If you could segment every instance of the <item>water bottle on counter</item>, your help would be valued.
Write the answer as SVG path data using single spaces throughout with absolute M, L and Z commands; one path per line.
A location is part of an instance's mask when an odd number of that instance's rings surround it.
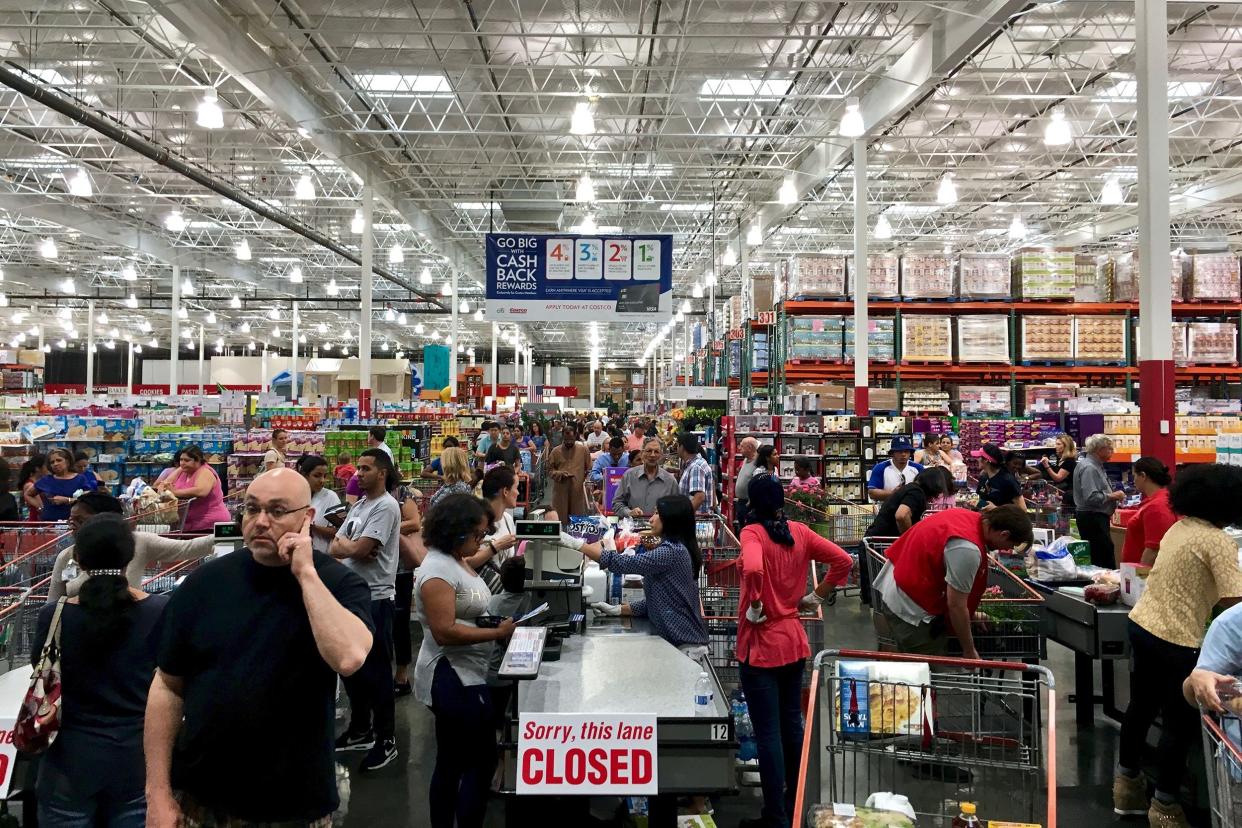
M 694 688 L 694 708 L 696 716 L 711 716 L 715 713 L 714 700 L 714 693 L 711 678 L 707 672 L 701 672 Z

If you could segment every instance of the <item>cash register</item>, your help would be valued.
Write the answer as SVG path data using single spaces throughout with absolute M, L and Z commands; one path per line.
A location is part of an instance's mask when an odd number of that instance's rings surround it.
M 531 520 L 516 520 L 515 535 L 526 565 L 526 590 L 533 607 L 546 602 L 549 608 L 537 623 L 548 630 L 548 641 L 544 648 L 544 658 L 550 660 L 556 657 L 560 638 L 581 630 L 584 621 L 582 579 L 583 559 L 580 553 L 561 544 L 562 527 L 558 521 Z

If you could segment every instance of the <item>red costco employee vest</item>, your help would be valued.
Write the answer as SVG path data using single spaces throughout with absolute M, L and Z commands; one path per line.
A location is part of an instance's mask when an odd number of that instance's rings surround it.
M 983 536 L 982 514 L 969 510 L 952 508 L 926 517 L 915 524 L 888 549 L 886 556 L 894 564 L 893 575 L 897 586 L 926 612 L 934 616 L 943 616 L 947 613 L 945 547 L 951 538 L 961 538 L 976 545 L 981 551 L 980 565 L 968 598 L 968 606 L 972 614 L 977 610 L 987 583 L 988 556 L 986 543 Z

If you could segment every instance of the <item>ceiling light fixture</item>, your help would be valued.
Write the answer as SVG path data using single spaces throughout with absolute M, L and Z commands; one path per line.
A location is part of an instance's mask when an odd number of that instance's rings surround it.
M 279 320 L 281 317 L 281 313 L 279 307 L 272 307 L 268 313 L 268 318 L 275 320 Z
M 178 318 L 183 320 L 188 319 L 188 311 L 186 307 L 182 306 L 178 309 Z
M 848 98 L 846 104 L 846 110 L 841 120 L 839 134 L 844 137 L 852 138 L 862 136 L 865 132 L 865 128 L 858 98 Z
M 420 274 L 419 281 L 421 285 L 429 285 L 433 283 L 430 267 L 424 266 Z
M 407 315 L 403 311 L 397 315 L 397 323 L 402 326 L 406 325 L 408 321 Z
M 45 237 L 40 244 L 40 254 L 44 259 L 53 260 L 58 259 L 58 250 L 54 239 L 50 237 Z
M 570 133 L 574 135 L 592 135 L 595 131 L 594 121 L 589 102 L 584 100 L 576 103 L 571 118 Z
M 704 289 L 702 284 L 696 282 L 692 288 L 692 297 L 696 299 L 701 299 L 704 295 Z
M 423 334 L 425 330 L 425 326 L 420 322 L 414 326 L 414 332 L 419 335 Z
M 470 306 L 468 301 L 464 298 L 462 298 L 459 305 L 459 313 L 464 314 L 470 314 Z
M 96 318 L 97 323 L 101 325 L 106 325 L 110 322 L 109 317 L 106 311 L 101 311 Z
M 121 273 L 123 280 L 131 282 L 137 281 L 138 277 L 135 266 L 131 264 L 127 264 L 123 266 Z
M 1103 205 L 1121 205 L 1125 202 L 1124 192 L 1117 176 L 1108 176 L 1105 181 L 1101 193 L 1100 200 Z
M 762 230 L 760 222 L 756 219 L 750 226 L 747 233 L 746 240 L 747 245 L 752 246 L 757 246 L 762 244 Z
M 387 306 L 384 316 L 385 321 L 390 322 L 394 322 L 396 319 L 396 312 L 391 306 Z
M 713 270 L 709 270 L 705 277 L 705 285 L 709 288 L 713 288 L 717 286 L 718 282 L 718 278 Z
M 153 337 L 148 342 L 149 347 L 156 349 L 159 347 L 159 342 L 157 338 Z
M 1050 113 L 1050 119 L 1045 128 L 1044 143 L 1049 146 L 1062 146 L 1070 144 L 1072 140 L 1072 130 L 1061 107 L 1054 107 Z
M 937 192 L 937 202 L 940 204 L 955 204 L 958 198 L 956 187 L 953 181 L 953 173 L 945 172 L 940 179 Z
M 66 278 L 61 283 L 61 291 L 67 294 L 76 294 L 76 286 L 73 278 Z
M 473 315 L 474 320 L 480 322 L 484 321 L 484 312 L 481 307 L 476 309 Z
M 72 177 L 68 180 L 68 191 L 71 196 L 86 198 L 90 198 L 93 194 L 93 185 L 90 178 L 83 168 L 78 168 Z
M 126 301 L 126 306 L 131 309 L 136 309 L 138 306 L 138 300 L 135 294 L 131 293 Z
M 216 315 L 213 311 L 209 311 L 205 318 L 206 323 L 213 325 L 217 323 L 217 319 Z
M 152 328 L 150 322 L 144 319 L 139 324 L 139 329 L 142 333 L 146 334 L 151 332 Z
M 1027 229 L 1020 215 L 1015 215 L 1008 229 L 1008 239 L 1018 241 L 1026 238 L 1027 234 Z
M 326 291 L 329 296 L 338 296 L 340 288 L 335 279 L 332 277 L 326 287 Z
M 235 258 L 240 261 L 247 261 L 251 260 L 252 256 L 251 250 L 247 240 L 245 238 L 235 246 Z
M 302 174 L 296 183 L 294 196 L 296 200 L 314 200 L 316 197 L 316 190 L 313 180 L 309 174 Z
M 361 210 L 356 210 L 350 225 L 351 232 L 356 235 L 362 234 L 364 230 L 364 218 Z
M 736 265 L 738 260 L 737 254 L 731 245 L 727 246 L 722 256 L 722 265 L 725 267 L 732 267 Z
M 223 112 L 218 102 L 218 94 L 214 87 L 206 90 L 202 99 L 198 106 L 196 122 L 198 126 L 208 129 L 218 129 L 223 127 Z
M 594 214 L 588 213 L 583 219 L 579 227 L 579 231 L 583 234 L 593 234 L 598 231 L 598 227 Z
M 588 203 L 594 202 L 596 198 L 595 190 L 593 182 L 589 173 L 583 173 L 577 183 L 575 195 L 575 201 L 579 202 Z
M 181 287 L 182 294 L 188 296 L 195 296 L 195 286 L 188 276 L 183 279 Z
M 792 205 L 798 202 L 798 197 L 796 187 L 792 176 L 786 176 L 778 192 L 778 200 L 781 205 Z
M 441 296 L 448 297 L 452 295 L 452 288 L 450 282 L 446 280 L 442 285 L 440 292 Z
M 253 351 L 256 349 L 256 344 L 252 339 L 248 344 L 247 346 L 248 350 Z
M 241 309 L 241 302 L 239 297 L 235 293 L 230 300 L 230 308 L 235 309 Z
M 240 327 L 240 331 L 247 334 L 251 332 L 251 326 L 248 321 L 244 321 Z
M 692 305 L 689 299 L 685 299 L 680 308 L 681 312 L 688 314 L 692 312 Z
M 404 253 L 401 245 L 397 243 L 393 243 L 388 250 L 388 260 L 389 264 L 400 264 L 404 262 Z
M 178 233 L 183 232 L 186 228 L 186 223 L 182 213 L 178 210 L 170 212 L 166 217 L 164 223 L 167 230 L 171 232 Z
M 873 233 L 874 237 L 878 240 L 883 240 L 890 239 L 894 233 L 887 217 L 882 214 L 877 219 Z

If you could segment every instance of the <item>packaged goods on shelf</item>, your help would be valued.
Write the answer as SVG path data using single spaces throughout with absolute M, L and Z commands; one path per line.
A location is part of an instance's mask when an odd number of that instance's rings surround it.
M 912 412 L 949 411 L 949 394 L 944 391 L 920 390 L 904 390 L 901 397 L 901 406 L 903 410 Z
M 1122 302 L 1137 302 L 1139 298 L 1139 286 L 1141 275 L 1141 268 L 1136 254 L 1131 252 L 1116 255 L 1111 257 L 1113 277 L 1113 301 Z M 1175 251 L 1170 257 L 1170 288 L 1172 301 L 1176 302 L 1184 300 L 1186 281 L 1191 266 L 1190 257 L 1178 255 Z
M 1107 316 L 1079 315 L 1074 317 L 1075 340 L 1074 349 L 1074 359 L 1079 362 L 1121 364 L 1126 361 L 1126 318 L 1122 316 Z
M 959 316 L 957 321 L 958 341 L 958 361 L 962 363 L 1000 363 L 1007 364 L 1011 363 L 1009 340 L 1009 319 L 1007 315 L 994 314 L 992 315 L 969 315 Z
M 787 319 L 789 342 L 788 359 L 793 360 L 818 360 L 838 362 L 843 358 L 843 340 L 844 318 L 839 316 L 827 317 L 791 317 Z
M 1073 317 L 1065 315 L 1022 315 L 1020 319 L 1021 329 L 1021 339 L 1020 358 L 1025 361 L 1070 361 L 1073 357 Z
M 901 319 L 902 339 L 901 357 L 903 361 L 952 363 L 952 319 L 946 315 L 928 315 L 904 314 Z
M 751 371 L 769 371 L 769 335 L 765 332 L 757 332 L 753 334 L 753 346 Z
M 734 328 L 738 327 L 745 323 L 746 319 L 743 313 L 743 295 L 739 293 L 740 294 L 730 297 L 727 302 L 728 326 Z
M 1236 302 L 1242 299 L 1239 272 L 1239 261 L 1236 255 L 1226 253 L 1196 254 L 1191 257 L 1191 268 L 1188 295 L 1188 299 L 1195 301 L 1211 300 Z
M 1182 322 L 1174 322 L 1172 325 L 1172 349 L 1174 362 L 1177 364 L 1185 364 L 1189 361 L 1188 358 L 1187 339 L 1188 335 L 1188 323 Z M 1138 335 L 1136 325 L 1136 341 Z
M 952 258 L 946 255 L 909 254 L 901 258 L 901 289 L 903 298 L 948 298 L 954 295 L 954 264 Z
M 845 257 L 838 255 L 816 254 L 799 254 L 788 259 L 785 264 L 785 277 L 786 283 L 784 296 L 786 299 L 807 298 L 832 298 L 841 297 L 846 294 L 846 276 Z
M 891 255 L 868 255 L 868 296 L 879 298 L 893 298 L 899 295 L 899 262 L 898 257 Z M 849 289 L 851 295 L 855 292 L 854 261 L 852 255 L 848 260 L 847 268 Z
M 868 318 L 868 357 L 870 362 L 893 362 L 895 358 L 894 341 L 895 320 L 891 318 Z M 854 317 L 845 317 L 844 343 L 843 352 L 845 362 L 854 362 Z
M 729 379 L 741 379 L 742 364 L 743 344 L 742 340 L 732 339 L 727 344 L 729 355 Z
M 1235 364 L 1237 360 L 1237 343 L 1238 327 L 1236 322 L 1202 322 L 1192 321 L 1187 324 L 1187 358 L 1191 364 Z
M 1113 289 L 1113 263 L 1109 256 L 1093 256 L 1079 253 L 1075 258 L 1075 279 L 1074 300 L 1078 302 L 1100 303 L 1112 301 Z
M 1075 255 L 1072 251 L 1036 249 L 1025 249 L 1014 256 L 1012 264 L 1016 294 L 1023 299 L 1069 299 L 1073 297 L 1075 281 Z
M 957 390 L 957 397 L 960 402 L 962 414 L 1009 414 L 1011 405 L 1010 388 L 1002 386 L 959 386 Z
M 980 299 L 1008 299 L 1011 295 L 1011 275 L 1009 258 L 1003 255 L 983 254 L 962 254 L 959 259 L 959 296 L 963 298 Z
M 1073 399 L 1079 387 L 1077 383 L 1051 383 L 1053 384 L 1029 385 L 1024 387 L 1023 410 L 1027 412 L 1038 411 L 1057 411 L 1059 402 Z

